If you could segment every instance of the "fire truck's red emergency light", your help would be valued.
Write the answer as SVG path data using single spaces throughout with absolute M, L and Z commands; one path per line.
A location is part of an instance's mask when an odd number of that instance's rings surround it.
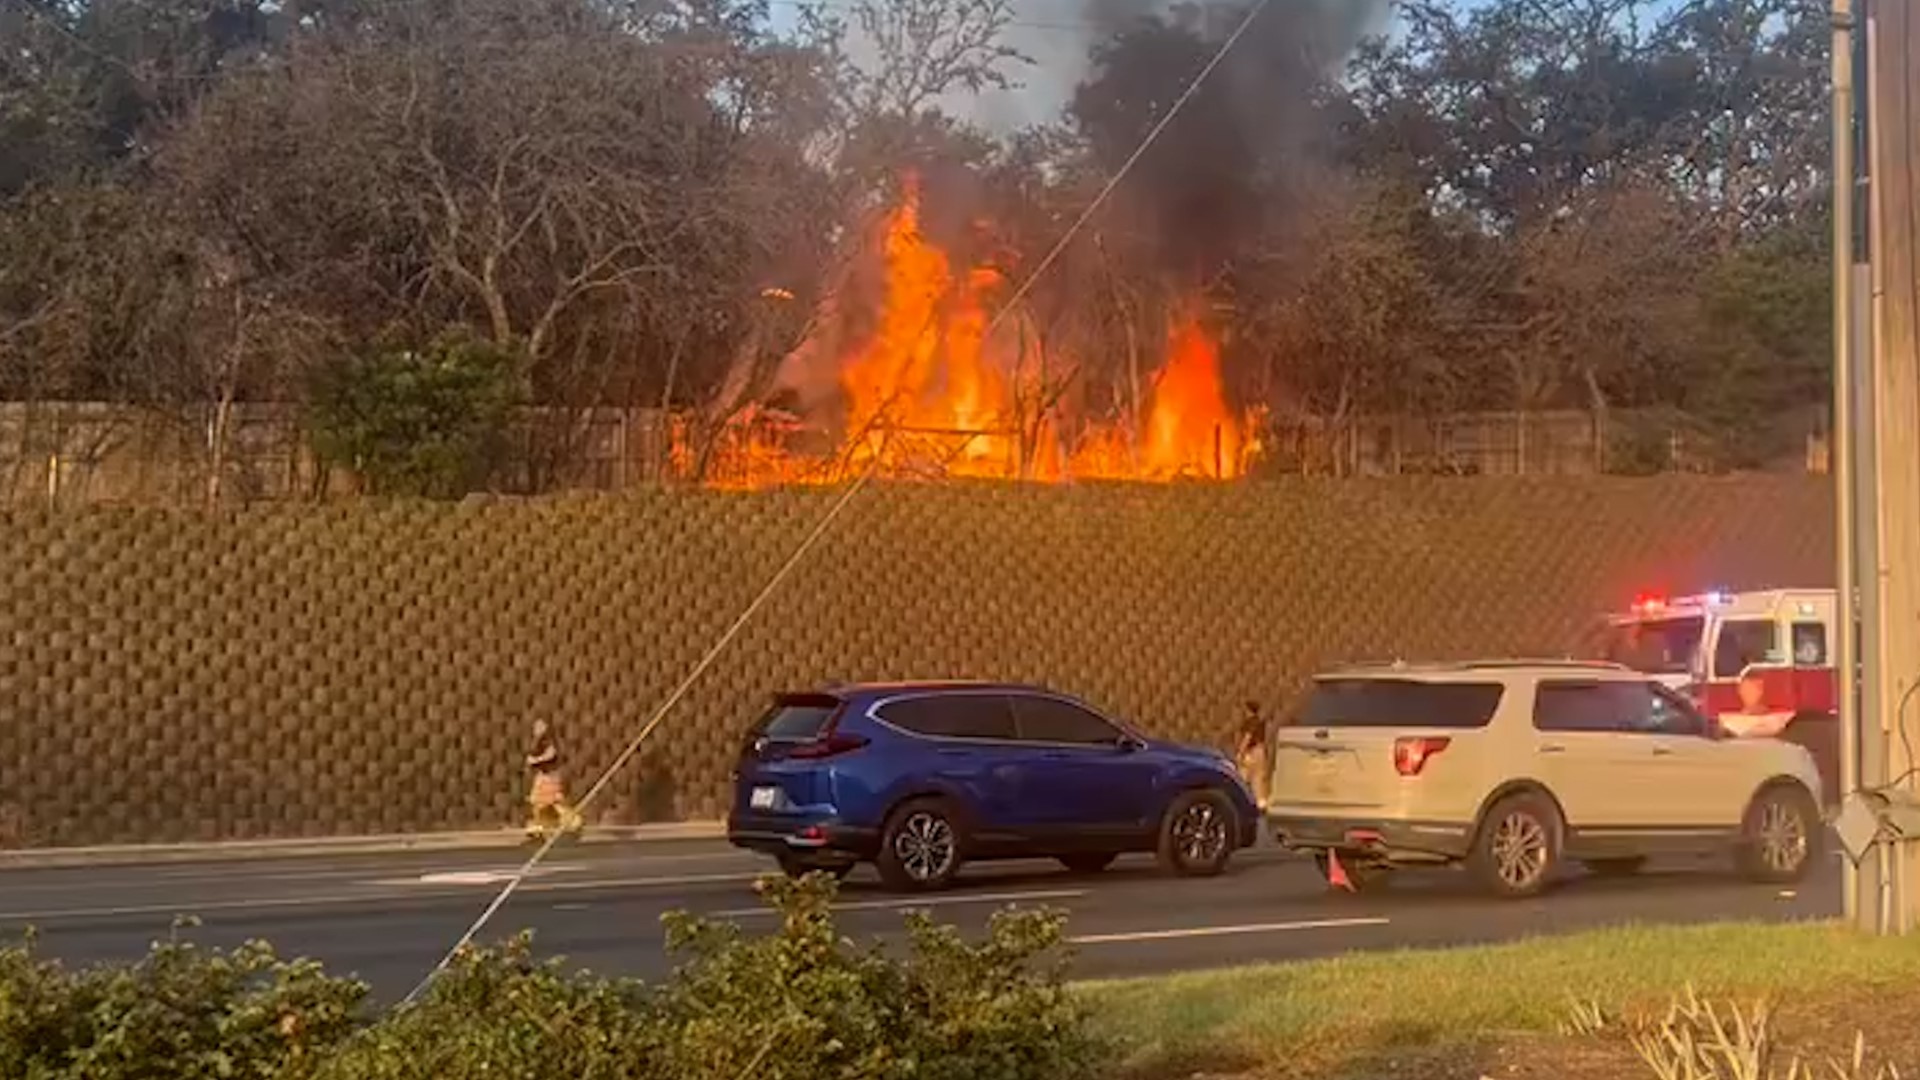
M 1634 600 L 1631 610 L 1636 615 L 1649 616 L 1667 612 L 1672 606 L 1672 600 L 1663 594 L 1642 593 Z M 1695 596 L 1682 597 L 1682 607 L 1690 608 L 1698 606 L 1711 607 L 1720 607 L 1732 605 L 1736 598 L 1734 594 L 1725 590 L 1715 590 Z

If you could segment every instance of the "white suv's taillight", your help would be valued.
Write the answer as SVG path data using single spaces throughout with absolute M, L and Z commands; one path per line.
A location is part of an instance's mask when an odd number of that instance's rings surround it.
M 1400 776 L 1413 777 L 1420 775 L 1429 759 L 1446 749 L 1450 744 L 1450 739 L 1441 737 L 1412 737 L 1397 739 L 1394 744 L 1394 766 Z

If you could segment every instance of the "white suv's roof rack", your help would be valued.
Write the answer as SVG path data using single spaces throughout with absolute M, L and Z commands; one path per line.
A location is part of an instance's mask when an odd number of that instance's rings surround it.
M 1612 671 L 1625 672 L 1633 670 L 1627 666 L 1613 661 L 1560 657 L 1556 658 L 1521 658 L 1448 661 L 1411 662 L 1404 660 L 1382 661 L 1362 661 L 1340 665 L 1335 671 L 1358 672 L 1380 671 L 1435 672 L 1494 671 L 1533 668 Z
M 1468 668 L 1489 669 L 1535 667 L 1589 669 L 1624 671 L 1631 670 L 1626 665 L 1613 661 L 1562 657 L 1558 658 L 1542 658 L 1474 661 L 1461 665 Z

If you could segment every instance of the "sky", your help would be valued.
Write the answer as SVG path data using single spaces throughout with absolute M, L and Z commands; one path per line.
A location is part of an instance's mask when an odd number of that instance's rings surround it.
M 997 133 L 1009 133 L 1029 125 L 1055 120 L 1085 73 L 1089 40 L 1098 27 L 1088 14 L 1096 4 L 1121 4 L 1122 0 L 1011 0 L 1016 13 L 1009 35 L 1011 43 L 1034 62 L 1009 71 L 1018 86 L 1004 91 L 991 91 L 971 100 L 964 96 L 946 103 L 947 109 Z M 802 0 L 770 0 L 776 25 L 792 25 Z M 849 8 L 848 0 L 813 0 L 831 10 Z M 1128 0 L 1127 7 L 1137 8 L 1156 0 Z M 1468 8 L 1486 0 L 1460 0 Z M 1176 0 L 1158 0 L 1161 6 L 1169 6 Z
M 1093 4 L 1117 3 L 1121 0 L 1012 0 L 1016 11 L 1012 43 L 1035 62 L 1011 72 L 1019 86 L 1011 90 L 987 92 L 972 100 L 962 97 L 946 103 L 948 108 L 993 132 L 1005 134 L 1029 125 L 1049 122 L 1057 117 L 1085 73 L 1087 45 L 1093 25 L 1087 14 Z M 770 0 L 776 24 L 791 25 L 802 0 Z M 1458 7 L 1469 10 L 1483 6 L 1491 0 L 1455 0 Z M 815 0 L 830 9 L 846 9 L 848 0 Z M 1660 6 L 1675 6 L 1683 0 L 1669 0 Z

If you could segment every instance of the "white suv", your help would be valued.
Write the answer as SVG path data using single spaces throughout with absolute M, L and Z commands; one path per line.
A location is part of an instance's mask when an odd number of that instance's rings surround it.
M 1299 721 L 1276 735 L 1269 821 L 1282 845 L 1315 855 L 1325 873 L 1334 852 L 1350 883 L 1360 888 L 1396 865 L 1464 863 L 1486 887 L 1503 896 L 1531 896 L 1545 887 L 1564 860 L 1577 860 L 1597 874 L 1631 874 L 1653 855 L 1731 850 L 1752 878 L 1781 884 L 1803 878 L 1819 854 L 1823 832 L 1819 770 L 1805 749 L 1782 741 L 1727 738 L 1684 699 L 1646 676 L 1617 665 L 1550 661 L 1501 662 L 1352 668 L 1318 677 Z

